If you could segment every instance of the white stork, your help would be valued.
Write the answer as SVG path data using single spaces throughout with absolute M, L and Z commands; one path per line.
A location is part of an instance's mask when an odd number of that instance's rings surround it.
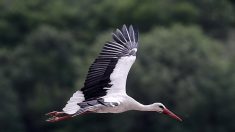
M 138 46 L 138 42 L 139 38 L 138 31 L 131 26 L 130 25 L 128 29 L 125 24 L 121 29 L 117 29 L 116 31 L 112 33 L 113 41 L 106 43 L 103 48 L 101 52 L 90 67 L 88 74 L 85 81 L 84 86 L 81 90 L 76 91 L 67 103 L 63 110 L 64 111 L 55 111 L 48 113 L 50 117 L 47 121 L 50 122 L 54 122 L 59 121 L 79 115 L 86 113 L 119 113 L 131 110 L 144 111 L 152 111 L 160 113 L 166 114 L 180 121 L 182 120 L 169 110 L 161 103 L 155 103 L 148 105 L 144 105 L 138 102 L 134 99 L 126 94 L 126 82 L 129 71 L 136 58 L 136 54 Z

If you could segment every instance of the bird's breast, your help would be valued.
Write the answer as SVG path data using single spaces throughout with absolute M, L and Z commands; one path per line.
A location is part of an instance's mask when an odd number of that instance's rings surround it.
M 102 106 L 94 112 L 99 113 L 121 113 L 127 111 L 129 111 L 124 107 L 123 106 L 121 103 L 120 105 L 112 107 Z
M 113 103 L 111 102 L 118 104 L 118 105 L 112 107 L 108 106 L 104 106 L 104 105 L 101 106 L 94 112 L 99 113 L 121 113 L 129 110 L 128 107 L 129 109 L 127 101 L 128 98 L 127 95 L 112 95 L 109 97 L 107 96 L 104 98 L 105 102 L 109 102 Z

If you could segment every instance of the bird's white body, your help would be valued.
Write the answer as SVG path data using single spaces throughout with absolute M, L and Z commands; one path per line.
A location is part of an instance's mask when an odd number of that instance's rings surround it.
M 132 110 L 131 105 L 133 105 L 133 102 L 135 102 L 130 100 L 134 100 L 132 98 L 127 95 L 117 95 L 115 99 L 113 100 L 116 100 L 118 102 L 118 106 L 108 107 L 102 106 L 98 108 L 96 108 L 98 109 L 94 111 L 97 113 L 121 113 L 127 111 Z
M 156 103 L 148 105 L 144 105 L 138 102 L 134 99 L 131 97 L 127 95 L 120 95 L 115 97 L 118 99 L 119 99 L 119 103 L 118 106 L 108 107 L 101 106 L 97 108 L 94 112 L 97 113 L 120 113 L 132 110 L 143 111 L 157 111 L 161 112 L 161 109 L 159 109 L 156 107 L 155 106 L 159 105 L 163 105 L 160 103 Z

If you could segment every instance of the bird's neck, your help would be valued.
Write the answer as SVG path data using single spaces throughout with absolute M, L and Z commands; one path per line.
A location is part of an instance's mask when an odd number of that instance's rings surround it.
M 134 110 L 141 111 L 156 111 L 153 105 L 154 104 L 144 105 L 142 104 L 138 102 L 139 103 L 136 103 Z
M 155 109 L 153 105 L 153 104 L 146 105 L 140 104 L 139 109 L 137 110 L 142 111 L 155 111 Z
M 153 104 L 145 105 L 140 103 L 134 99 L 128 96 L 129 104 L 129 106 L 127 106 L 131 109 L 129 110 L 145 111 L 156 111 Z

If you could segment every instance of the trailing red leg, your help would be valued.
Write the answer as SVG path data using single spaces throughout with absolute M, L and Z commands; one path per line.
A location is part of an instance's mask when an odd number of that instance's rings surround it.
M 56 122 L 64 120 L 71 118 L 72 118 L 73 115 L 70 115 L 63 112 L 53 111 L 54 112 L 50 112 L 45 115 L 52 116 L 50 118 L 45 121 L 49 122 Z
M 58 116 L 66 113 L 63 112 L 53 111 L 46 114 L 48 116 Z
M 71 118 L 73 117 L 70 115 L 64 115 L 66 116 L 62 116 L 60 117 L 54 116 L 46 120 L 48 122 L 56 122 L 64 120 Z

